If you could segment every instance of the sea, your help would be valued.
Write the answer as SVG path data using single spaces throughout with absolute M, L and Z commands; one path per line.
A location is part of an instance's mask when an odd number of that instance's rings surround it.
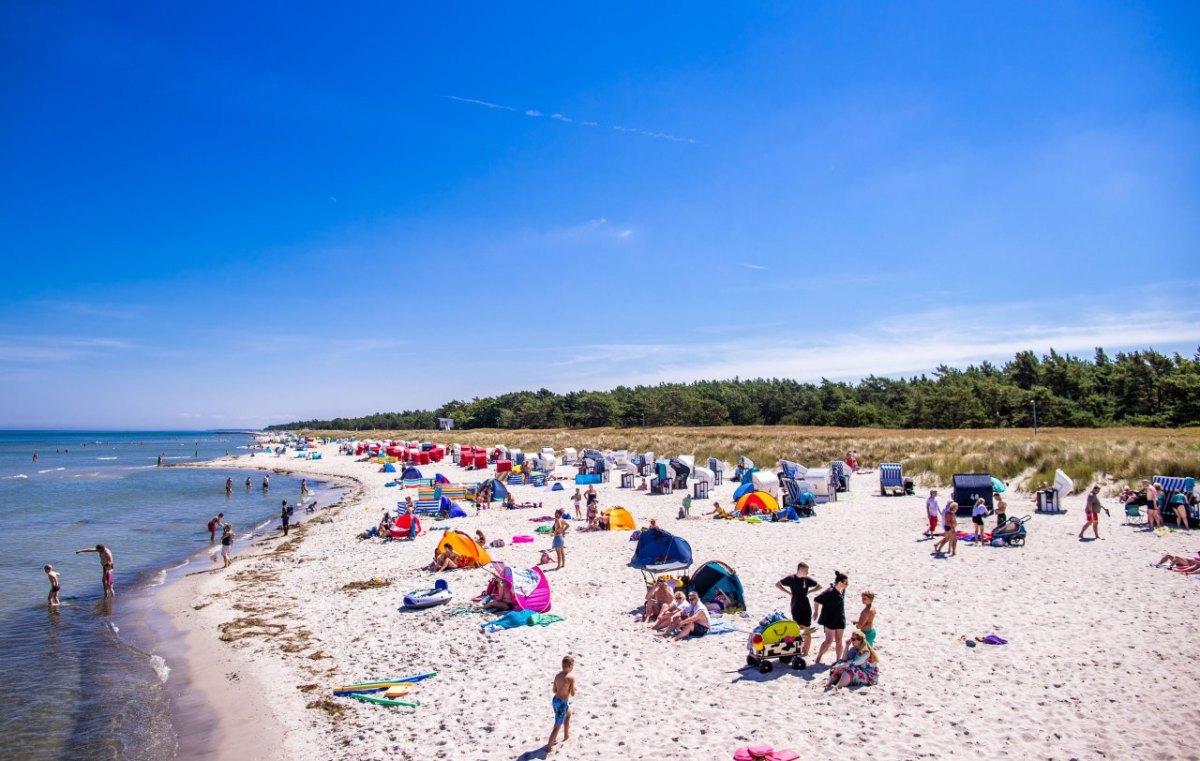
M 300 478 L 271 473 L 268 493 L 262 490 L 262 471 L 158 466 L 192 464 L 230 454 L 249 454 L 254 444 L 253 434 L 200 432 L 0 431 L 0 685 L 0 758 L 43 759 L 70 758 L 148 760 L 205 757 L 204 748 L 194 747 L 211 739 L 203 728 L 213 726 L 202 702 L 188 697 L 182 678 L 181 638 L 155 604 L 154 590 L 195 569 L 213 567 L 207 522 L 220 511 L 233 526 L 241 545 L 277 528 L 280 500 L 299 501 Z M 104 600 L 98 554 L 74 551 L 103 544 L 114 553 L 116 598 Z M 61 607 L 49 609 L 46 563 L 59 572 Z M 309 481 L 318 503 L 329 505 L 341 496 L 336 485 Z M 255 453 L 276 467 L 287 467 L 287 459 Z M 235 489 L 227 496 L 225 482 L 231 476 Z

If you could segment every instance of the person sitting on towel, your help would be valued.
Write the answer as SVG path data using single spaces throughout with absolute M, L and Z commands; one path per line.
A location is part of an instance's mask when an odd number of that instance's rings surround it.
M 594 502 L 588 502 L 587 515 L 588 527 L 594 529 L 599 528 L 598 517 L 598 505 Z
M 648 491 L 649 487 L 647 481 L 645 477 L 643 477 L 640 482 L 640 484 L 636 487 L 635 491 Z
M 662 606 L 657 616 L 654 620 L 653 630 L 658 631 L 664 631 L 668 633 L 675 628 L 675 622 L 679 619 L 679 615 L 686 603 L 686 599 L 683 591 L 676 591 L 671 602 Z
M 483 605 L 485 609 L 500 611 L 509 611 L 514 608 L 515 602 L 510 585 L 504 582 L 499 582 L 496 594 Z
M 710 625 L 707 608 L 701 602 L 697 593 L 693 592 L 688 595 L 688 604 L 683 607 L 677 622 L 678 632 L 674 638 L 676 642 L 692 635 L 701 637 L 708 633 Z M 671 632 L 669 629 L 663 636 L 670 636 Z
M 508 492 L 503 502 L 503 507 L 506 509 L 514 509 L 517 507 L 512 492 Z

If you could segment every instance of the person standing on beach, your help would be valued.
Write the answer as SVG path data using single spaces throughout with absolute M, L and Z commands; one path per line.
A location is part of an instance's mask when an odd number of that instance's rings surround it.
M 571 498 L 574 506 L 574 515 L 577 520 L 582 518 L 581 509 L 582 495 L 580 489 L 577 487 Z
M 926 506 L 928 522 L 928 528 L 924 535 L 931 538 L 936 532 L 941 515 L 940 509 L 937 498 L 938 493 L 936 489 L 932 489 L 926 502 Z
M 974 505 L 972 509 L 972 520 L 976 546 L 984 544 L 984 522 L 987 512 L 987 508 L 986 501 L 981 497 L 977 497 Z
M 996 493 L 994 503 L 994 512 L 997 520 L 996 525 L 997 529 L 1004 525 L 1007 520 L 1006 509 L 1007 511 L 1007 505 L 1002 495 Z
M 956 531 L 957 519 L 957 511 L 958 505 L 953 500 L 947 503 L 943 515 L 943 523 L 945 532 L 942 538 L 934 546 L 933 555 L 942 552 L 942 548 L 948 544 L 950 551 L 949 555 L 953 558 L 956 554 L 957 535 Z
M 563 738 L 564 742 L 570 738 L 570 726 L 571 712 L 569 701 L 576 693 L 576 682 L 573 674 L 574 660 L 572 656 L 568 655 L 562 659 L 562 669 L 555 677 L 553 681 L 553 696 L 552 705 L 554 713 L 554 725 L 545 749 L 546 754 L 553 753 L 560 726 L 563 730 Z
M 44 570 L 50 582 L 50 591 L 48 597 L 48 603 L 49 607 L 54 608 L 59 607 L 60 603 L 59 597 L 60 587 L 60 582 L 58 573 L 54 571 L 51 565 L 48 564 L 44 566 Z
M 1100 539 L 1098 527 L 1098 522 L 1099 514 L 1103 507 L 1099 498 L 1100 486 L 1095 484 L 1091 491 L 1086 495 L 1085 512 L 1085 523 L 1078 535 L 1079 540 L 1084 540 L 1084 535 L 1089 527 L 1093 529 L 1095 539 Z
M 231 496 L 233 492 L 233 482 L 232 477 L 228 477 L 226 481 L 225 487 L 226 495 Z
M 225 523 L 221 543 L 221 552 L 224 563 L 223 568 L 227 568 L 231 562 L 231 554 L 234 537 L 233 528 L 231 524 Z
M 791 592 L 791 611 L 792 619 L 802 626 L 804 631 L 802 649 L 802 655 L 807 658 L 811 648 L 812 612 L 809 595 L 812 591 L 818 588 L 819 584 L 808 576 L 809 568 L 807 563 L 799 562 L 795 574 L 786 577 L 777 582 L 776 587 L 782 592 Z
M 569 529 L 569 524 L 563 517 L 564 512 L 561 508 L 555 511 L 555 518 L 552 529 L 553 538 L 552 543 L 552 547 L 556 554 L 557 564 L 554 570 L 559 570 L 565 566 L 565 534 Z
M 289 527 L 290 513 L 288 507 L 287 501 L 283 499 L 281 511 L 281 523 L 284 535 L 287 536 L 289 532 Z
M 210 543 L 216 540 L 215 534 L 217 529 L 223 522 L 223 513 L 218 513 L 216 517 L 212 518 L 208 523 L 208 529 L 210 532 Z
M 95 552 L 98 554 L 102 567 L 102 582 L 105 598 L 115 598 L 114 581 L 114 560 L 112 552 L 103 544 L 98 544 L 93 548 L 86 548 L 75 551 L 76 554 Z
M 835 645 L 835 660 L 841 660 L 843 653 L 843 635 L 846 623 L 845 618 L 844 594 L 848 585 L 848 576 L 835 570 L 835 582 L 815 598 L 817 622 L 824 628 L 824 638 L 814 662 L 818 664 L 831 643 Z

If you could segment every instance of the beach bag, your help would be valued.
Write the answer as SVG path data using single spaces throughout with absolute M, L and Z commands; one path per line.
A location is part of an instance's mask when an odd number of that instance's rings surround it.
M 489 546 L 495 548 L 504 547 L 505 543 L 503 539 L 496 539 L 492 540 Z

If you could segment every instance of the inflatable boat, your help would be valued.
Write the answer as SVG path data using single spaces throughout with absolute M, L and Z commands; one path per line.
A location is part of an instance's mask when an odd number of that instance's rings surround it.
M 404 596 L 404 607 L 409 608 L 419 609 L 440 605 L 448 602 L 453 598 L 447 583 L 444 579 L 438 579 L 432 589 L 411 592 Z

